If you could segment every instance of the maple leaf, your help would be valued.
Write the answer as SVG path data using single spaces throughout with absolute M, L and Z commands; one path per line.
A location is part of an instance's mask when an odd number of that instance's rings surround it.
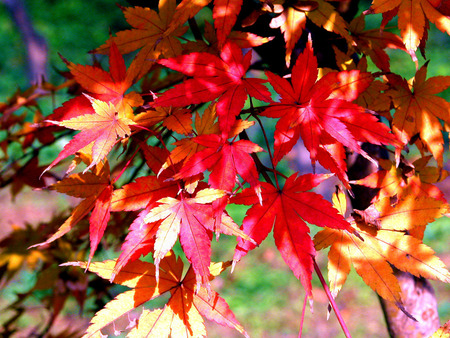
M 351 38 L 348 32 L 346 22 L 335 9 L 332 5 L 325 1 L 320 0 L 310 1 L 300 1 L 285 1 L 282 8 L 281 5 L 270 6 L 266 4 L 266 11 L 280 13 L 270 23 L 270 28 L 279 28 L 283 34 L 286 44 L 286 64 L 289 68 L 292 53 L 306 26 L 307 19 L 311 20 L 314 24 L 326 30 L 340 35 L 351 42 Z
M 114 191 L 111 198 L 111 211 L 133 211 L 145 208 L 133 222 L 130 226 L 128 234 L 121 248 L 121 253 L 116 263 L 112 278 L 119 272 L 121 268 L 129 262 L 137 259 L 142 255 L 146 255 L 153 249 L 154 237 L 160 224 L 158 222 L 147 224 L 144 220 L 150 210 L 157 206 L 155 202 L 164 197 L 175 197 L 179 189 L 175 181 L 164 181 L 164 177 L 148 176 L 136 178 L 136 181 L 125 185 L 120 189 Z
M 243 0 L 214 0 L 213 14 L 214 24 L 216 31 L 217 40 L 219 49 L 220 49 L 228 38 L 236 32 L 231 32 L 231 31 L 235 23 L 243 2 Z M 195 16 L 201 9 L 209 4 L 212 0 L 183 0 L 177 7 L 176 12 L 173 17 L 169 31 L 173 30 L 179 26 Z
M 169 33 L 174 30 L 181 25 L 188 21 L 189 19 L 194 17 L 201 9 L 209 4 L 212 0 L 182 0 L 178 5 L 174 14 L 168 30 Z
M 68 120 L 72 118 L 88 114 L 94 114 L 95 112 L 92 106 L 92 104 L 88 97 L 84 95 L 79 95 L 65 102 L 59 107 L 55 109 L 53 113 L 47 116 L 47 120 L 53 121 L 57 121 Z
M 112 204 L 112 211 L 126 211 L 137 210 L 145 208 L 150 204 L 164 197 L 176 196 L 179 188 L 175 182 L 171 181 L 165 181 L 162 179 L 151 175 L 137 178 L 136 181 L 125 185 L 120 189 L 118 189 L 113 192 L 111 204 Z
M 195 154 L 204 149 L 205 147 L 199 143 L 195 142 L 195 138 L 184 138 L 173 143 L 176 147 L 171 152 L 165 163 L 162 165 L 161 170 L 167 169 L 171 165 L 177 164 L 182 161 L 186 162 L 190 158 Z M 211 104 L 202 114 L 196 113 L 194 121 L 195 131 L 197 136 L 209 134 L 215 134 L 219 132 L 218 124 L 215 122 L 216 114 L 215 104 Z
M 163 148 L 148 145 L 144 142 L 140 142 L 139 145 L 144 156 L 146 162 L 150 169 L 156 174 L 160 171 L 163 165 L 169 154 L 168 150 Z
M 393 118 L 393 131 L 398 137 L 401 142 L 405 145 L 418 133 L 421 139 L 441 167 L 443 166 L 443 146 L 444 142 L 442 134 L 443 130 L 439 119 L 443 120 L 446 124 L 450 124 L 450 103 L 444 99 L 435 95 L 447 89 L 450 85 L 450 76 L 439 76 L 426 79 L 427 73 L 428 61 L 418 70 L 412 82 L 408 82 L 398 76 L 388 75 L 389 82 L 394 90 L 388 92 L 396 109 Z
M 97 66 L 81 65 L 74 64 L 63 59 L 68 67 L 76 82 L 97 99 L 106 102 L 112 102 L 119 111 L 123 111 L 125 116 L 132 114 L 131 107 L 137 107 L 143 104 L 142 97 L 137 93 L 133 91 L 127 94 L 125 94 L 132 85 L 138 80 L 134 68 L 133 64 L 127 69 L 123 58 L 114 42 L 112 42 L 108 48 L 109 56 L 109 73 Z
M 349 26 L 349 30 L 353 39 L 353 45 L 358 52 L 370 57 L 376 66 L 383 71 L 390 71 L 390 59 L 388 55 L 383 49 L 389 48 L 398 49 L 406 51 L 406 49 L 400 37 L 390 32 L 383 31 L 382 32 L 378 29 L 365 30 L 365 15 L 361 14 L 361 15 L 352 20 Z
M 132 118 L 132 107 L 137 107 L 143 104 L 142 96 L 134 91 L 125 94 L 132 85 L 138 80 L 138 75 L 135 73 L 134 60 L 131 65 L 127 70 L 123 58 L 115 44 L 111 43 L 109 50 L 109 73 L 98 66 L 80 65 L 74 64 L 62 58 L 68 67 L 71 75 L 77 83 L 81 85 L 83 89 L 89 92 L 90 96 L 105 102 L 110 102 L 114 104 L 118 110 L 122 112 L 124 116 Z M 48 116 L 46 120 L 55 121 L 67 120 L 88 114 L 95 114 L 91 100 L 85 95 L 79 95 L 65 102 L 62 106 L 55 109 L 54 113 Z
M 45 187 L 45 183 L 41 175 L 43 167 L 39 166 L 39 162 L 38 157 L 32 157 L 31 159 L 21 166 L 18 166 L 17 163 L 13 162 L 12 166 L 16 172 L 12 178 L 11 187 L 11 193 L 13 200 L 18 193 L 27 185 L 33 188 L 41 188 Z M 43 175 L 46 176 L 51 176 L 49 175 Z
M 161 260 L 172 248 L 178 237 L 180 237 L 180 241 L 183 249 L 195 272 L 198 277 L 198 282 L 203 284 L 208 282 L 210 260 L 211 254 L 211 232 L 214 223 L 213 210 L 212 206 L 208 204 L 219 198 L 225 196 L 226 192 L 216 189 L 203 189 L 197 193 L 194 198 L 185 198 L 182 194 L 179 199 L 168 197 L 163 198 L 158 201 L 160 205 L 152 209 L 145 217 L 145 222 L 150 223 L 162 220 L 157 231 L 154 247 L 154 257 L 155 265 L 158 267 Z M 239 231 L 236 226 L 235 233 L 249 239 L 245 233 Z
M 235 23 L 243 2 L 243 0 L 214 0 L 213 18 L 217 36 L 219 48 L 224 44 L 233 27 Z
M 357 70 L 337 72 L 330 72 L 316 82 L 318 73 L 316 58 L 313 53 L 310 41 L 292 69 L 292 85 L 285 79 L 270 72 L 266 73 L 270 83 L 281 97 L 281 101 L 270 105 L 261 115 L 271 117 L 280 118 L 276 125 L 273 163 L 277 163 L 293 148 L 300 136 L 309 152 L 313 167 L 316 160 L 326 168 L 336 173 L 344 183 L 348 181 L 345 171 L 346 166 L 344 158 L 334 157 L 327 147 L 331 145 L 340 149 L 339 153 L 344 154 L 343 145 L 361 154 L 372 161 L 368 154 L 363 151 L 358 143 L 360 141 L 375 144 L 396 144 L 395 137 L 389 133 L 389 128 L 365 109 L 351 102 L 371 84 L 372 80 L 372 75 Z
M 450 19 L 444 14 L 437 9 L 433 7 L 432 2 L 428 0 L 396 0 L 392 1 L 380 0 L 373 0 L 371 7 L 365 12 L 366 14 L 379 13 L 383 13 L 383 21 L 387 22 L 398 14 L 398 26 L 401 32 L 402 39 L 408 52 L 415 58 L 414 53 L 421 42 L 426 36 L 425 28 L 428 27 L 428 20 L 435 24 L 437 28 L 443 32 L 450 34 Z
M 110 180 L 110 171 L 109 166 L 106 162 L 104 165 L 100 164 L 95 165 L 92 172 L 88 172 L 73 174 L 50 186 L 49 189 L 75 197 L 83 199 L 78 206 L 74 208 L 71 215 L 60 227 L 57 232 L 44 242 L 31 246 L 34 247 L 50 243 L 64 235 L 68 232 L 81 220 L 90 212 L 92 211 L 89 221 L 90 227 L 89 231 L 90 235 L 90 249 L 89 261 L 91 260 L 103 235 L 110 217 L 111 206 L 112 186 Z
M 170 292 L 170 298 L 163 309 L 148 310 L 144 309 L 138 320 L 138 324 L 130 330 L 129 336 L 156 336 L 160 337 L 177 336 L 196 337 L 205 336 L 206 332 L 202 316 L 222 325 L 233 328 L 247 337 L 248 336 L 241 324 L 237 320 L 224 299 L 216 292 L 197 285 L 194 271 L 191 266 L 183 278 L 183 262 L 170 251 L 167 256 L 162 259 L 159 266 L 138 260 L 125 265 L 114 279 L 114 283 L 133 288 L 120 294 L 95 315 L 85 333 L 84 338 L 102 335 L 101 330 L 111 324 L 120 317 L 129 313 L 139 306 L 166 293 Z M 112 260 L 101 262 L 96 262 L 89 265 L 85 262 L 71 262 L 63 264 L 85 268 L 105 279 L 111 279 L 116 262 Z M 213 263 L 208 268 L 208 279 L 212 280 L 228 267 L 230 263 Z M 158 271 L 159 279 L 155 277 Z
M 116 261 L 111 276 L 110 281 L 113 282 L 116 276 L 125 265 L 140 258 L 141 256 L 145 256 L 149 253 L 153 251 L 154 247 L 155 237 L 159 224 L 158 222 L 149 224 L 144 221 L 145 218 L 151 209 L 156 205 L 151 204 L 146 208 L 144 209 L 132 223 L 129 228 L 129 232 L 126 237 L 121 247 L 121 253 Z
M 230 201 L 237 204 L 253 205 L 247 212 L 243 222 L 242 230 L 259 245 L 266 237 L 273 227 L 275 243 L 281 255 L 294 274 L 302 283 L 308 296 L 312 296 L 311 282 L 313 267 L 313 258 L 315 254 L 313 243 L 309 235 L 309 229 L 306 222 L 320 226 L 347 230 L 352 231 L 351 227 L 332 205 L 317 194 L 309 191 L 329 176 L 308 174 L 300 176 L 293 174 L 286 181 L 282 191 L 268 183 L 261 183 L 262 205 L 252 189 L 245 189 Z M 238 244 L 233 258 L 234 264 L 257 245 L 244 239 L 238 238 Z
M 382 297 L 397 304 L 400 309 L 406 313 L 401 301 L 401 289 L 390 265 L 391 264 L 400 270 L 408 272 L 416 276 L 440 280 L 446 282 L 450 281 L 450 274 L 440 259 L 434 255 L 434 251 L 422 243 L 422 241 L 401 231 L 403 229 L 412 229 L 416 226 L 425 225 L 441 215 L 434 209 L 423 210 L 423 204 L 416 200 L 413 206 L 411 202 L 415 197 L 411 195 L 407 206 L 381 208 L 375 204 L 380 211 L 376 216 L 368 207 L 366 212 L 371 214 L 370 221 L 360 217 L 352 219 L 351 224 L 359 230 L 352 234 L 345 230 L 327 229 L 320 231 L 314 238 L 315 248 L 319 250 L 331 246 L 328 256 L 328 273 L 331 293 L 335 297 L 343 286 L 350 271 L 351 263 L 366 283 Z M 345 194 L 341 191 L 337 191 L 332 198 L 334 206 L 344 215 L 347 209 Z M 430 217 L 430 210 L 435 216 Z
M 24 229 L 12 224 L 12 231 L 5 236 L 0 240 L 0 266 L 1 270 L 0 275 L 0 279 L 3 287 L 19 272 L 24 265 L 33 270 L 40 261 L 45 262 L 49 260 L 48 253 L 37 249 L 33 249 L 27 248 L 41 239 L 46 235 L 27 224 Z
M 243 108 L 248 95 L 265 102 L 271 102 L 270 93 L 263 84 L 267 81 L 257 78 L 246 78 L 245 74 L 250 66 L 251 58 L 251 51 L 244 55 L 237 45 L 228 41 L 223 47 L 219 57 L 208 53 L 193 53 L 159 61 L 159 63 L 192 77 L 194 79 L 189 79 L 167 91 L 153 102 L 153 106 L 185 106 L 210 101 L 219 98 L 216 106 L 220 129 L 223 133 L 227 134 L 235 122 L 235 118 Z
M 386 82 L 378 80 L 374 80 L 365 91 L 358 96 L 353 102 L 361 106 L 376 112 L 381 116 L 387 119 L 391 123 L 392 119 L 390 111 L 391 107 L 390 98 L 387 93 L 388 85 Z M 343 67 L 343 70 L 358 70 L 365 73 L 367 72 L 368 64 L 367 58 L 363 57 L 355 64 L 354 60 L 348 55 L 341 52 L 338 48 L 334 48 L 336 55 L 337 64 Z
M 370 208 L 375 208 L 377 211 L 375 215 L 371 215 L 370 219 L 370 223 L 376 225 L 378 229 L 385 230 L 409 230 L 411 232 L 414 228 L 424 226 L 441 217 L 449 211 L 449 205 L 445 202 L 426 196 L 419 197 L 413 194 L 404 196 L 393 205 L 391 198 L 386 197 L 375 202 Z
M 450 320 L 449 320 L 434 333 L 430 338 L 449 338 L 450 336 Z
M 208 134 L 195 137 L 193 141 L 201 145 L 206 148 L 195 154 L 185 163 L 180 171 L 173 177 L 177 179 L 189 177 L 203 172 L 207 169 L 211 171 L 208 183 L 214 188 L 231 192 L 236 182 L 236 177 L 238 173 L 252 187 L 256 188 L 259 186 L 258 173 L 254 162 L 249 153 L 259 152 L 263 150 L 262 148 L 252 142 L 247 140 L 229 141 L 216 134 Z
M 43 173 L 49 170 L 63 159 L 78 152 L 81 149 L 92 144 L 92 160 L 85 170 L 85 172 L 100 162 L 110 151 L 116 142 L 118 137 L 123 139 L 131 134 L 130 126 L 136 123 L 132 120 L 125 116 L 125 112 L 117 109 L 112 103 L 107 103 L 93 98 L 86 95 L 89 99 L 96 114 L 88 114 L 61 121 L 48 121 L 61 126 L 80 131 L 63 149 L 57 157 L 47 168 Z
M 158 4 L 159 13 L 149 8 L 139 7 L 121 7 L 127 21 L 134 29 L 128 30 L 119 31 L 116 36 L 111 38 L 103 45 L 92 52 L 105 54 L 113 41 L 123 55 L 137 50 L 141 49 L 135 58 L 135 67 L 138 69 L 132 71 L 142 75 L 146 74 L 153 64 L 161 55 L 165 57 L 171 57 L 182 54 L 182 46 L 177 37 L 181 36 L 187 31 L 187 27 L 179 27 L 173 30 L 169 31 L 169 26 L 172 21 L 176 6 L 176 0 L 161 0 Z
M 214 28 L 208 21 L 204 21 L 204 31 L 203 36 L 206 41 L 202 40 L 189 41 L 184 45 L 186 52 L 205 52 L 218 55 L 220 50 L 216 34 L 215 33 Z M 275 37 L 262 37 L 252 33 L 248 32 L 233 30 L 228 36 L 227 40 L 233 42 L 242 49 L 250 48 L 259 46 L 272 40 Z
M 385 299 L 394 302 L 400 309 L 404 310 L 401 298 L 401 290 L 390 264 L 402 271 L 408 272 L 418 277 L 440 280 L 447 283 L 450 281 L 450 273 L 440 259 L 434 255 L 434 251 L 417 239 L 400 231 L 378 230 L 361 222 L 357 223 L 359 237 L 344 230 L 326 229 L 317 233 L 314 239 L 315 247 L 318 250 L 331 246 L 328 256 L 329 260 L 328 267 L 329 272 L 330 288 L 333 294 L 337 294 L 344 284 L 352 264 L 357 272 L 370 287 Z
M 427 165 L 431 157 L 427 156 L 414 161 L 410 166 L 402 161 L 398 167 L 394 163 L 389 160 L 380 159 L 379 162 L 381 169 L 359 180 L 353 181 L 350 183 L 362 185 L 372 188 L 376 188 L 380 189 L 374 199 L 382 199 L 396 196 L 399 199 L 409 195 L 417 197 L 427 197 L 446 202 L 443 192 L 438 189 L 433 183 L 439 182 L 448 177 L 448 171 Z

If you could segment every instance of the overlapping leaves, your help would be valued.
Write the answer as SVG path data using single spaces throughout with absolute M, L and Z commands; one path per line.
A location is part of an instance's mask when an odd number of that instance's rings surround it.
M 385 22 L 398 13 L 402 39 L 391 33 L 364 29 L 364 16 L 358 17 L 349 26 L 330 3 L 323 1 L 264 1 L 252 15 L 271 15 L 271 28 L 281 28 L 286 48 L 285 58 L 288 68 L 292 56 L 298 57 L 289 75 L 266 72 L 267 80 L 251 68 L 268 67 L 257 61 L 255 53 L 243 50 L 272 40 L 233 30 L 243 2 L 215 0 L 211 8 L 214 24 L 197 25 L 195 14 L 209 4 L 210 0 L 182 0 L 177 7 L 175 0 L 160 0 L 157 10 L 143 7 L 121 8 L 132 29 L 119 32 L 94 52 L 109 55 L 109 70 L 66 62 L 80 95 L 64 104 L 42 123 L 30 129 L 37 140 L 42 140 L 47 124 L 79 131 L 48 167 L 46 172 L 70 155 L 77 155 L 66 175 L 48 188 L 83 199 L 58 231 L 42 244 L 49 244 L 66 233 L 89 214 L 91 251 L 87 262 L 70 263 L 89 270 L 110 281 L 133 288 L 119 295 L 93 318 L 85 336 L 99 336 L 104 328 L 148 301 L 168 292 L 172 296 L 163 308 L 143 311 L 136 326 L 130 329 L 130 336 L 204 336 L 206 332 L 202 316 L 246 334 L 222 298 L 210 288 L 209 281 L 227 267 L 228 263 L 211 264 L 211 241 L 214 233 L 236 236 L 238 241 L 233 260 L 234 266 L 273 231 L 276 246 L 286 263 L 303 285 L 308 296 L 312 296 L 311 278 L 316 251 L 329 246 L 329 278 L 334 296 L 341 289 L 352 264 L 367 284 L 383 297 L 402 306 L 401 292 L 390 266 L 420 276 L 450 282 L 449 272 L 430 248 L 421 242 L 426 224 L 450 212 L 443 194 L 434 184 L 445 179 L 442 132 L 448 128 L 449 103 L 435 95 L 448 88 L 450 81 L 444 76 L 426 79 L 427 63 L 418 70 L 414 79 L 408 82 L 396 74 L 385 73 L 385 83 L 373 79 L 381 74 L 367 72 L 367 59 L 355 60 L 353 52 L 368 55 L 383 72 L 390 71 L 389 59 L 384 48 L 396 48 L 413 53 L 425 36 L 424 14 L 441 29 L 448 32 L 448 20 L 427 0 L 383 2 L 374 1 L 371 11 L 383 13 Z M 296 174 L 285 176 L 279 162 L 289 154 L 300 139 L 307 146 L 313 166 L 317 162 L 337 176 L 348 189 L 351 182 L 380 190 L 367 210 L 356 210 L 349 222 L 337 211 L 345 212 L 342 194 L 334 207 L 320 195 L 309 191 L 330 175 Z M 298 56 L 299 40 L 308 20 L 341 37 L 349 46 L 348 54 L 336 49 L 337 68 L 345 71 L 321 71 L 310 40 Z M 102 239 L 111 214 L 120 215 L 130 214 L 132 222 L 122 243 L 120 256 L 116 260 L 91 263 Z M 346 153 L 352 151 L 381 166 L 380 170 L 362 179 L 348 182 Z M 380 146 L 395 145 L 396 161 L 374 159 L 361 148 L 363 141 Z M 225 210 L 229 203 L 250 206 L 240 228 Z M 400 155 L 401 147 L 415 143 L 423 156 L 411 163 Z M 170 252 L 178 239 L 191 266 L 183 278 L 183 264 Z M 266 126 L 260 116 L 277 119 L 272 153 Z M 0 107 L 6 113 L 1 122 L 6 126 L 16 125 L 11 113 L 18 104 L 17 100 L 8 107 Z M 108 164 L 107 157 L 117 142 L 123 142 L 123 153 Z M 309 223 L 323 227 L 312 242 L 309 234 Z M 253 118 L 260 124 L 266 145 L 259 141 Z M 171 76 L 161 79 L 170 68 L 189 77 Z M 31 162 L 24 174 L 41 169 L 37 161 Z M 127 67 L 122 55 L 138 51 Z M 375 111 L 382 112 L 393 129 L 381 122 Z M 138 260 L 140 256 L 153 255 L 154 264 Z M 72 171 L 83 161 L 87 165 L 84 172 Z M 272 101 L 269 85 L 280 97 Z M 28 136 L 22 145 L 27 148 L 34 138 Z M 433 156 L 438 167 L 428 164 Z M 46 179 L 58 178 L 48 171 Z M 132 92 L 141 84 L 142 93 Z
M 273 160 L 276 165 L 293 147 L 301 136 L 304 144 L 309 151 L 312 164 L 318 161 L 321 165 L 335 173 L 340 177 L 342 181 L 347 182 L 344 146 L 369 158 L 358 142 L 369 142 L 373 144 L 396 144 L 395 137 L 389 133 L 389 128 L 385 125 L 378 121 L 377 117 L 359 106 L 351 102 L 370 85 L 373 79 L 370 73 L 364 73 L 357 70 L 346 72 L 331 72 L 317 81 L 318 72 L 316 58 L 313 53 L 311 43 L 308 43 L 305 49 L 298 59 L 292 71 L 292 84 L 275 74 L 267 72 L 268 80 L 281 97 L 281 102 L 273 104 L 263 112 L 264 116 L 279 118 L 276 126 L 274 147 L 275 151 Z
M 94 316 L 83 338 L 100 336 L 103 329 L 121 317 L 128 314 L 145 303 L 166 293 L 170 293 L 170 298 L 164 307 L 151 310 L 144 308 L 139 318 L 136 326 L 130 325 L 130 336 L 148 337 L 153 336 L 164 337 L 173 336 L 193 337 L 206 336 L 206 331 L 203 316 L 222 325 L 228 326 L 247 336 L 242 326 L 236 319 L 225 300 L 220 297 L 218 293 L 196 285 L 196 278 L 191 266 L 183 277 L 183 263 L 180 258 L 176 258 L 173 252 L 169 252 L 161 261 L 158 267 L 148 262 L 137 260 L 126 265 L 114 279 L 115 283 L 131 288 L 131 290 L 121 293 Z M 86 268 L 105 279 L 111 279 L 116 261 L 111 260 L 88 265 L 84 262 L 71 262 L 64 264 Z M 208 277 L 211 281 L 230 265 L 226 263 L 216 263 L 208 266 Z
M 377 227 L 360 218 L 352 221 L 352 225 L 357 229 L 357 236 L 344 230 L 326 229 L 317 233 L 314 239 L 315 248 L 319 250 L 331 246 L 328 256 L 328 270 L 331 291 L 335 297 L 345 282 L 352 265 L 365 282 L 382 297 L 395 303 L 402 308 L 401 290 L 391 265 L 402 271 L 408 272 L 418 277 L 424 277 L 430 279 L 440 280 L 446 283 L 450 282 L 450 273 L 440 259 L 434 255 L 434 251 L 419 240 L 400 229 L 410 229 L 427 223 L 431 220 L 425 215 L 429 212 L 421 201 L 409 201 L 410 205 L 417 205 L 405 212 L 403 207 L 381 209 L 378 215 L 369 220 L 373 223 L 377 223 Z M 345 195 L 341 192 L 333 196 L 335 205 L 343 212 L 346 208 Z M 413 216 L 412 208 L 417 211 Z M 413 222 L 410 217 L 415 217 Z

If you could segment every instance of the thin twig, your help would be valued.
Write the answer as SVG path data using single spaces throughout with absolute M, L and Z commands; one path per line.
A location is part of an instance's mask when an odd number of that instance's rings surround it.
M 306 304 L 308 299 L 308 295 L 306 294 L 305 293 L 305 298 L 303 304 L 301 316 L 301 320 L 300 325 L 298 338 L 301 338 L 302 334 L 302 332 L 304 321 L 305 314 L 306 308 Z
M 351 335 L 341 315 L 333 296 L 332 296 L 327 284 L 325 281 L 323 276 L 314 258 L 313 257 L 314 268 L 325 291 L 336 316 L 341 327 L 343 331 L 343 332 L 347 338 L 351 338 Z

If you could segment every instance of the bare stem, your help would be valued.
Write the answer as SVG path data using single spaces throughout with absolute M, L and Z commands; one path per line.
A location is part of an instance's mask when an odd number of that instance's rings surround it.
M 302 311 L 301 318 L 299 333 L 298 338 L 301 338 L 302 334 L 303 326 L 304 322 L 304 318 L 306 309 L 306 304 L 308 299 L 308 295 L 306 294 L 304 299 Z
M 340 324 L 343 331 L 343 332 L 347 338 L 351 338 L 351 335 L 341 315 L 333 296 L 332 296 L 327 284 L 325 281 L 323 276 L 314 258 L 313 257 L 314 268 L 325 291 L 332 307 L 335 313 L 339 323 Z

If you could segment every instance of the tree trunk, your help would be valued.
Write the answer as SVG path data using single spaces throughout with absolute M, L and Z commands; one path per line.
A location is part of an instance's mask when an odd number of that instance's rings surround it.
M 418 278 L 408 273 L 396 270 L 395 274 L 402 290 L 402 298 L 406 310 L 418 321 L 415 321 L 408 317 L 393 303 L 380 298 L 381 303 L 387 324 L 390 336 L 393 337 L 412 338 L 419 337 L 429 337 L 439 328 L 440 324 L 437 308 L 437 303 L 434 291 L 430 283 L 425 278 Z

